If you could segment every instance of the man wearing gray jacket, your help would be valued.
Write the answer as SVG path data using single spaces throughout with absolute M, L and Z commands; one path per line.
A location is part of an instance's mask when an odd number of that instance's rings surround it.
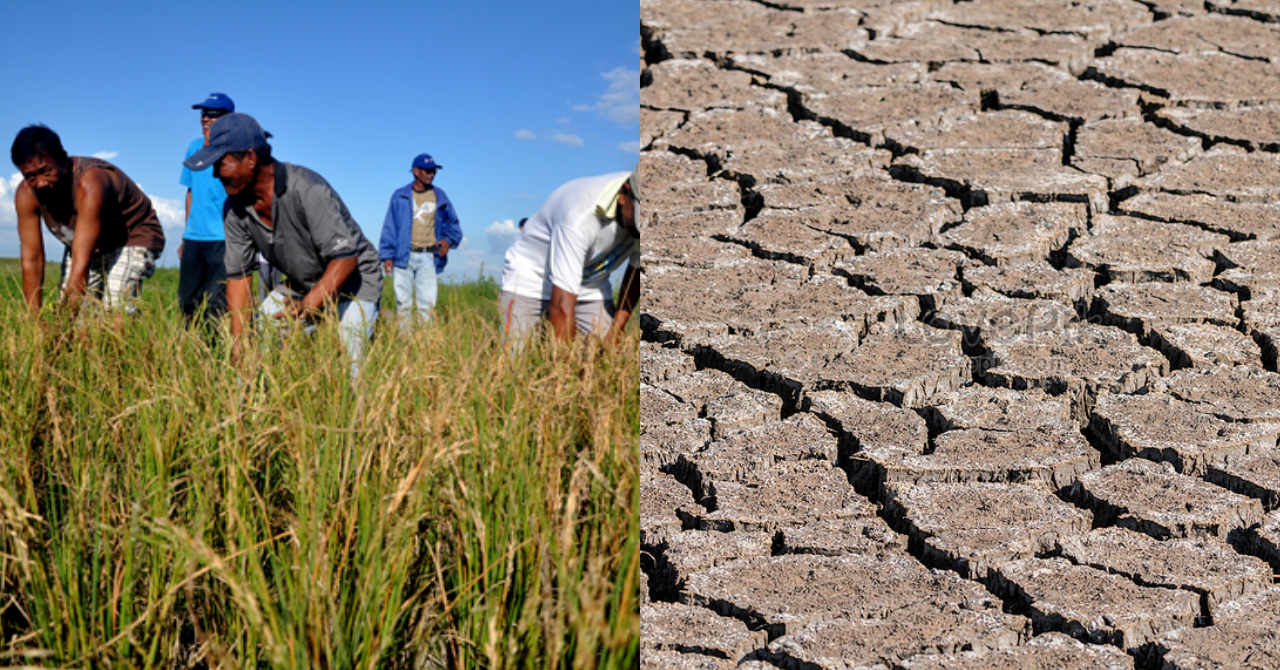
M 371 336 L 383 284 L 376 249 L 365 236 L 336 192 L 320 175 L 304 167 L 276 161 L 260 125 L 249 115 L 234 113 L 221 118 L 211 127 L 208 145 L 183 163 L 192 170 L 213 169 L 229 195 L 224 212 L 226 242 L 227 299 L 233 337 L 233 357 L 239 357 L 250 305 L 250 275 L 257 266 L 258 253 L 286 276 L 262 304 L 262 312 L 269 323 L 292 318 L 302 321 L 310 332 L 318 318 L 330 313 L 340 320 L 340 336 L 351 360 L 353 376 L 358 374 L 366 341 Z

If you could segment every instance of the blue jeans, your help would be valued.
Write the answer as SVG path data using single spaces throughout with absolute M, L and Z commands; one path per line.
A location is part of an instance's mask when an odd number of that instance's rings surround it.
M 431 252 L 410 253 L 407 268 L 395 267 L 393 271 L 393 281 L 397 304 L 399 326 L 402 331 L 408 331 L 415 311 L 424 323 L 429 322 L 437 301 L 437 277 L 435 267 L 435 254 Z
M 352 376 L 357 378 L 363 359 L 365 344 L 372 335 L 374 323 L 378 314 L 378 305 L 376 301 L 342 299 L 337 302 L 337 310 L 339 318 L 339 335 L 352 363 Z M 278 291 L 272 291 L 263 302 L 260 309 L 264 320 L 271 327 L 278 327 L 279 321 L 273 317 L 284 309 L 287 299 Z M 313 322 L 305 326 L 304 331 L 309 334 L 316 328 Z

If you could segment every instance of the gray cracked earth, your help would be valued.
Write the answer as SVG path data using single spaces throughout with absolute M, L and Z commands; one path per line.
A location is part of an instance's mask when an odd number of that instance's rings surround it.
M 641 395 L 642 668 L 1280 668 L 1280 589 L 1272 585 L 1280 564 L 1280 24 L 1279 0 L 642 0 L 642 222 L 646 226 Z

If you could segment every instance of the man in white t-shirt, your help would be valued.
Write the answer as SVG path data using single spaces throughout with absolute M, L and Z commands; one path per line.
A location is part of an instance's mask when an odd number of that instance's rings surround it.
M 506 254 L 499 303 L 507 340 L 519 344 L 545 317 L 557 338 L 570 342 L 578 331 L 604 337 L 606 344 L 614 344 L 631 316 L 640 294 L 640 248 L 635 212 L 636 197 L 629 171 L 573 180 L 555 190 L 535 215 L 529 218 L 519 237 Z M 627 261 L 619 302 L 615 308 L 609 276 Z

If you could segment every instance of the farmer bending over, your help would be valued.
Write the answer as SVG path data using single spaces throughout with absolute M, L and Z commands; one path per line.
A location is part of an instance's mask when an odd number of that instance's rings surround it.
M 530 217 L 518 239 L 506 253 L 499 304 L 507 338 L 517 344 L 545 317 L 557 338 L 570 342 L 578 331 L 604 337 L 606 345 L 615 343 L 630 317 L 640 293 L 640 250 L 631 173 L 623 172 L 572 180 L 554 191 L 534 216 Z M 615 308 L 609 276 L 627 261 L 619 303 Z
M 318 174 L 302 166 L 276 161 L 261 126 L 249 115 L 234 112 L 217 120 L 210 129 L 209 144 L 183 162 L 196 172 L 213 166 L 229 197 L 224 210 L 226 245 L 227 300 L 233 339 L 233 358 L 239 359 L 250 303 L 250 276 L 257 265 L 259 253 L 286 276 L 261 305 L 262 314 L 270 324 L 291 317 L 305 322 L 308 333 L 322 314 L 335 314 L 340 323 L 340 336 L 351 360 L 353 376 L 358 374 L 366 342 L 376 320 L 382 284 L 377 253 L 332 187 Z
M 52 234 L 65 245 L 61 271 L 61 303 L 74 315 L 86 295 L 101 301 L 108 308 L 134 315 L 142 281 L 153 274 L 156 260 L 164 249 L 165 236 L 148 196 L 116 166 L 98 158 L 67 155 L 57 134 L 44 125 L 31 125 L 19 131 L 11 148 L 11 158 L 23 178 L 15 193 L 24 297 L 33 315 L 40 312 L 46 260 L 40 224 L 42 219 Z

